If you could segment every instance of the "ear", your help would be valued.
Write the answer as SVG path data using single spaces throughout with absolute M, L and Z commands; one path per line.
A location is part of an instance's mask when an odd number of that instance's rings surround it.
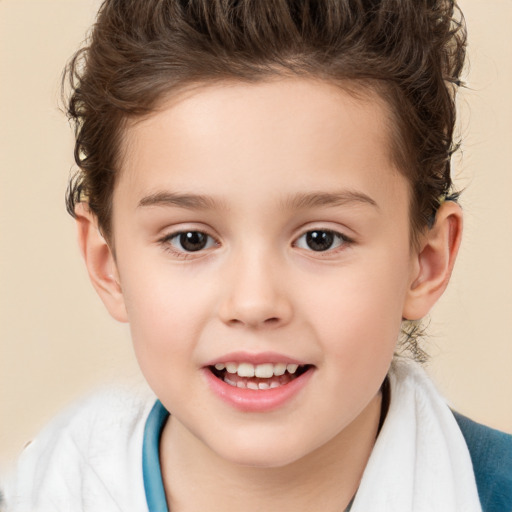
M 430 310 L 446 289 L 453 269 L 460 244 L 462 233 L 462 212 L 460 206 L 452 201 L 446 201 L 438 209 L 434 226 L 423 234 L 418 252 L 414 256 L 413 272 L 404 307 L 403 314 L 403 319 L 416 320 L 423 318 Z
M 110 247 L 100 232 L 96 217 L 85 203 L 79 203 L 75 210 L 79 246 L 87 268 L 91 282 L 111 315 L 120 322 L 128 322 L 124 300 L 114 256 Z

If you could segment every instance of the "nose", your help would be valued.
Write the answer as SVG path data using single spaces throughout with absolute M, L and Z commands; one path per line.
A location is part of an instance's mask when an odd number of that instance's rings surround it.
M 233 326 L 246 326 L 254 329 L 276 327 L 287 324 L 292 318 L 292 306 L 287 288 L 284 274 L 276 261 L 261 254 L 242 255 L 225 264 L 230 265 L 221 281 L 221 286 L 224 290 L 219 308 L 219 317 L 226 324 Z

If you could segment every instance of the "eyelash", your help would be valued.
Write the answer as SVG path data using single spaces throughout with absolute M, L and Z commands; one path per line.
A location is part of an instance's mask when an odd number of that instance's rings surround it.
M 203 251 L 219 246 L 219 242 L 214 239 L 211 235 L 199 230 L 183 230 L 165 236 L 157 241 L 163 246 L 165 250 L 182 259 L 188 259 L 200 255 L 204 255 Z M 320 229 L 311 229 L 304 232 L 293 242 L 292 246 L 309 252 L 322 254 L 327 253 L 336 253 L 341 250 L 354 243 L 352 239 L 341 233 L 330 229 Z M 198 236 L 201 237 L 206 237 L 204 246 L 196 250 L 187 250 L 182 244 L 186 241 L 182 237 L 187 237 Z M 311 238 L 305 242 L 306 244 L 318 241 L 319 245 L 325 242 L 331 245 L 325 249 L 314 250 L 311 246 L 305 247 L 301 247 L 300 240 L 309 236 Z M 181 249 L 176 248 L 173 241 L 178 239 Z M 333 248 L 332 244 L 337 244 Z

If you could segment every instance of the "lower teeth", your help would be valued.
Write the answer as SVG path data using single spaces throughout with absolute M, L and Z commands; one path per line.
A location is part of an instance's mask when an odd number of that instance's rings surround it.
M 229 377 L 228 375 L 224 376 L 222 380 L 229 385 L 243 389 L 259 390 L 263 390 L 274 389 L 281 386 L 286 384 L 295 378 L 288 378 L 284 379 L 281 377 L 263 380 L 263 379 L 254 380 L 250 379 L 245 379 L 233 381 Z
M 252 381 L 246 382 L 241 381 L 235 382 L 227 378 L 224 378 L 224 382 L 234 387 L 243 389 L 262 390 L 272 389 L 282 386 L 279 382 L 274 381 L 270 383 L 262 382 L 257 383 Z
M 307 367 L 301 367 L 298 372 L 291 374 L 287 372 L 283 375 L 279 376 L 274 376 L 270 378 L 242 378 L 235 374 L 231 374 L 226 371 L 218 370 L 212 367 L 211 369 L 216 377 L 224 381 L 228 385 L 242 389 L 261 390 L 275 389 L 287 384 L 298 377 L 308 369 Z

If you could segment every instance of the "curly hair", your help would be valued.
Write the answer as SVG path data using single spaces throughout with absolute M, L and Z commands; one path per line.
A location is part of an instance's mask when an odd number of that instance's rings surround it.
M 373 90 L 385 100 L 391 112 L 392 155 L 399 169 L 409 181 L 411 190 L 411 232 L 413 236 L 431 224 L 442 198 L 451 192 L 450 158 L 457 145 L 453 143 L 455 116 L 454 99 L 465 57 L 466 32 L 463 17 L 454 0 L 276 0 L 269 2 L 254 0 L 104 0 L 86 46 L 76 53 L 67 67 L 63 81 L 72 87 L 67 112 L 76 129 L 75 159 L 79 169 L 70 181 L 67 193 L 67 209 L 73 216 L 76 204 L 85 198 L 106 238 L 111 237 L 112 194 L 120 168 L 120 144 L 124 125 L 128 119 L 147 114 L 166 96 L 186 86 L 229 79 L 250 82 L 262 81 L 285 75 L 312 77 L 334 83 L 349 89 L 357 84 L 360 90 Z

